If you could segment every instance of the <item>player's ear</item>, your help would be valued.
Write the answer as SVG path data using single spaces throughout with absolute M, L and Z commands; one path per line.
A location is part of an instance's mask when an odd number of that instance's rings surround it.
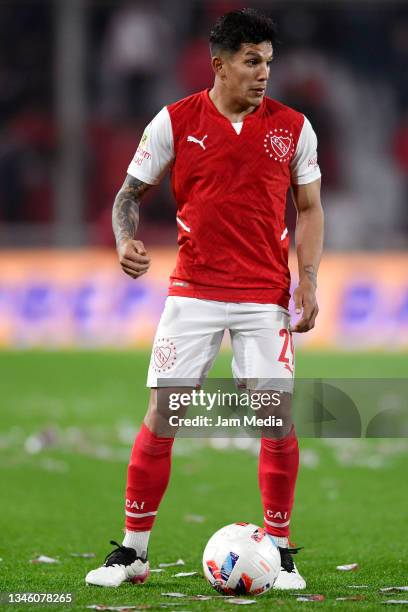
M 221 56 L 213 56 L 211 59 L 212 68 L 213 68 L 215 75 L 221 77 L 219 78 L 224 78 L 224 62 Z

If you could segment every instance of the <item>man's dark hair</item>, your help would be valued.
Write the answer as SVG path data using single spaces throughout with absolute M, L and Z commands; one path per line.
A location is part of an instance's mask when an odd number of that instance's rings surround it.
M 210 34 L 209 38 L 211 54 L 214 55 L 223 51 L 231 53 L 237 52 L 243 43 L 249 43 L 258 44 L 265 41 L 270 41 L 273 46 L 276 39 L 276 26 L 272 19 L 259 13 L 253 9 L 247 8 L 229 12 L 218 18 Z

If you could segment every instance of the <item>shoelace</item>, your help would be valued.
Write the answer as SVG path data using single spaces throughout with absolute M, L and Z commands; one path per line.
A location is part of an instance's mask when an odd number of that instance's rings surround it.
M 126 547 L 117 543 L 116 541 L 111 540 L 110 543 L 118 548 L 115 549 L 105 557 L 104 565 L 107 567 L 115 565 L 130 565 L 138 558 L 134 549 Z
M 283 569 L 289 573 L 291 573 L 295 571 L 294 567 L 294 563 L 292 557 L 293 554 L 297 554 L 303 547 L 293 548 L 284 548 L 278 547 L 281 555 L 281 565 Z

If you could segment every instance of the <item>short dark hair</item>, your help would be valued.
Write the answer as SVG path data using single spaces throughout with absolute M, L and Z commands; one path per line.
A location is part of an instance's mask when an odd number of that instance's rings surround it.
M 251 8 L 246 8 L 229 12 L 218 18 L 210 34 L 209 38 L 211 54 L 214 55 L 222 51 L 233 53 L 237 52 L 243 43 L 249 43 L 258 44 L 265 41 L 270 41 L 273 45 L 276 40 L 277 29 L 273 20 Z

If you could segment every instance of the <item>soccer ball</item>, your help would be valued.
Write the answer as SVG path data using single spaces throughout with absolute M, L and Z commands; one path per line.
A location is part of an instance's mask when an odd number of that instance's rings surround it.
M 263 528 L 244 522 L 238 522 L 226 526 L 217 531 L 208 541 L 203 554 L 203 565 L 204 575 L 212 586 L 220 593 L 230 595 L 250 594 L 255 595 L 262 594 L 272 587 L 280 571 L 281 561 L 279 551 Z

